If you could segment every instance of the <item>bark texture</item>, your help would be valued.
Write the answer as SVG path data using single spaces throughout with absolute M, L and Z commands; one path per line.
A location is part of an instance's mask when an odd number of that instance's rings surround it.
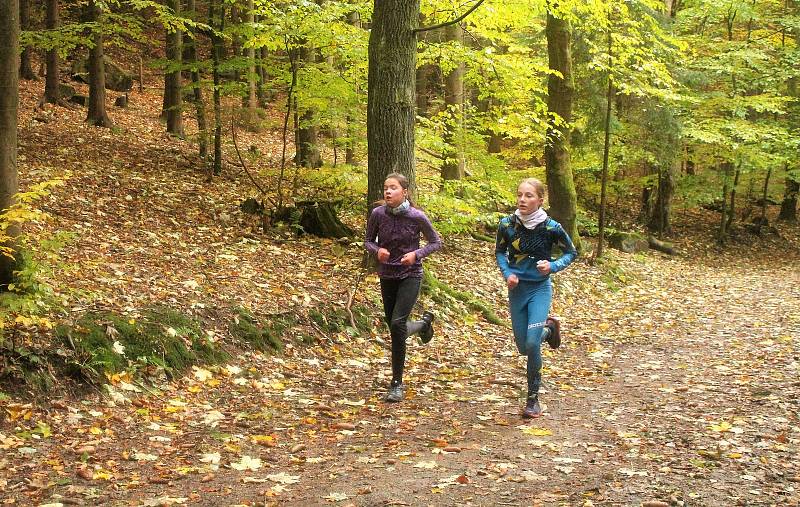
M 16 0 L 0 2 L 0 212 L 9 208 L 13 203 L 18 187 L 17 152 L 18 71 L 19 6 Z M 0 289 L 6 288 L 13 278 L 15 260 L 5 255 L 0 255 Z M 14 228 L 2 232 L 10 238 L 11 244 L 18 233 Z
M 368 147 L 368 203 L 381 199 L 385 176 L 394 171 L 409 177 L 412 195 L 415 187 L 415 160 L 414 147 L 416 46 L 416 34 L 412 31 L 416 28 L 419 12 L 419 0 L 375 0 L 374 10 L 369 42 L 367 129 Z
M 549 12 L 547 16 L 546 28 L 549 68 L 560 73 L 561 77 L 552 74 L 548 76 L 548 110 L 551 116 L 555 115 L 557 121 L 551 118 L 545 148 L 546 171 L 549 202 L 549 213 L 560 222 L 572 239 L 578 249 L 580 246 L 580 240 L 577 233 L 576 215 L 577 211 L 577 200 L 570 160 L 569 146 L 570 140 L 569 124 L 571 121 L 574 90 L 570 49 L 571 29 L 568 22 Z

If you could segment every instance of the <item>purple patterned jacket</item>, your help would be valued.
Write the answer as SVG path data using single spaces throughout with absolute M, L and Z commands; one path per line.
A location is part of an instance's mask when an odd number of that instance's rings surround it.
M 442 247 L 442 242 L 440 236 L 434 229 L 428 217 L 420 210 L 412 206 L 406 212 L 396 215 L 388 212 L 386 205 L 375 207 L 369 217 L 366 229 L 365 248 L 375 256 L 380 248 L 386 248 L 390 253 L 389 261 L 379 264 L 378 273 L 379 277 L 389 279 L 422 278 L 422 259 Z M 403 255 L 412 251 L 416 253 L 416 262 L 412 265 L 406 266 L 401 264 L 400 260 Z M 420 248 L 420 233 L 424 236 L 427 243 L 424 247 Z

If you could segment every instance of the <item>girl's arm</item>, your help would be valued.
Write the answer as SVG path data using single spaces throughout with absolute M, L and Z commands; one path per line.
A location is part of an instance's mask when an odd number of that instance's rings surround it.
M 561 225 L 559 224 L 555 232 L 557 244 L 563 253 L 558 259 L 550 263 L 550 269 L 551 273 L 555 273 L 564 269 L 577 258 L 578 253 L 571 239 Z
M 496 246 L 495 248 L 496 262 L 502 273 L 505 280 L 507 280 L 512 273 L 510 267 L 507 256 L 508 245 L 507 240 L 507 236 L 505 233 L 506 227 L 503 225 L 502 220 L 498 225 L 496 236 Z
M 376 255 L 381 247 L 377 244 L 378 222 L 377 214 L 374 209 L 369 217 L 366 229 L 364 246 L 369 253 Z
M 442 247 L 442 241 L 440 236 L 434 229 L 431 222 L 425 214 L 421 212 L 421 217 L 419 221 L 419 225 L 422 233 L 426 241 L 426 245 L 414 252 L 417 260 L 420 260 L 434 252 L 440 250 Z

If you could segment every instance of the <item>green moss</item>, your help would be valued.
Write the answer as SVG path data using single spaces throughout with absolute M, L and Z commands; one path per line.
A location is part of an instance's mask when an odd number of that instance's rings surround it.
M 488 305 L 470 293 L 454 289 L 448 285 L 438 280 L 430 271 L 426 269 L 423 274 L 422 290 L 427 294 L 435 301 L 442 304 L 447 304 L 448 298 L 463 302 L 471 310 L 481 313 L 488 322 L 499 325 L 507 325 L 504 321 L 498 317 Z
M 65 346 L 74 352 L 67 362 L 67 368 L 70 373 L 98 381 L 107 373 L 116 373 L 127 369 L 134 363 L 160 366 L 171 376 L 195 364 L 222 362 L 230 356 L 207 339 L 198 321 L 171 309 L 160 306 L 145 310 L 141 319 L 131 319 L 108 312 L 94 312 L 85 315 L 72 326 L 60 326 L 56 328 L 56 335 Z M 120 354 L 118 346 L 122 347 Z
M 283 342 L 280 337 L 289 325 L 285 319 L 275 318 L 269 320 L 263 325 L 246 309 L 238 308 L 236 317 L 229 326 L 229 331 L 231 335 L 240 339 L 248 343 L 258 350 L 263 351 L 283 351 Z

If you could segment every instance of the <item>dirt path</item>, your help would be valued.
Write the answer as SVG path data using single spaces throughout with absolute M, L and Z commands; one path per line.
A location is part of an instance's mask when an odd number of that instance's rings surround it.
M 219 505 L 252 504 L 311 505 L 635 505 L 655 499 L 678 505 L 798 505 L 800 472 L 796 459 L 800 434 L 798 418 L 798 338 L 800 334 L 800 275 L 788 259 L 745 273 L 731 267 L 695 265 L 652 257 L 619 259 L 628 282 L 611 291 L 595 269 L 580 263 L 560 281 L 556 303 L 568 331 L 565 348 L 545 354 L 546 416 L 527 425 L 519 417 L 525 362 L 514 355 L 505 329 L 474 320 L 442 317 L 435 340 L 429 347 L 411 344 L 407 382 L 411 388 L 407 402 L 393 406 L 381 402 L 389 368 L 384 348 L 374 339 L 289 351 L 285 357 L 242 356 L 225 368 L 200 370 L 152 395 L 145 393 L 132 404 L 58 404 L 30 419 L 48 423 L 54 434 L 30 441 L 4 429 L 0 474 L 5 477 L 1 496 L 21 504 L 38 503 L 133 505 Z M 487 290 L 502 303 L 502 287 L 490 281 Z M 492 269 L 490 262 L 480 262 L 475 272 Z

